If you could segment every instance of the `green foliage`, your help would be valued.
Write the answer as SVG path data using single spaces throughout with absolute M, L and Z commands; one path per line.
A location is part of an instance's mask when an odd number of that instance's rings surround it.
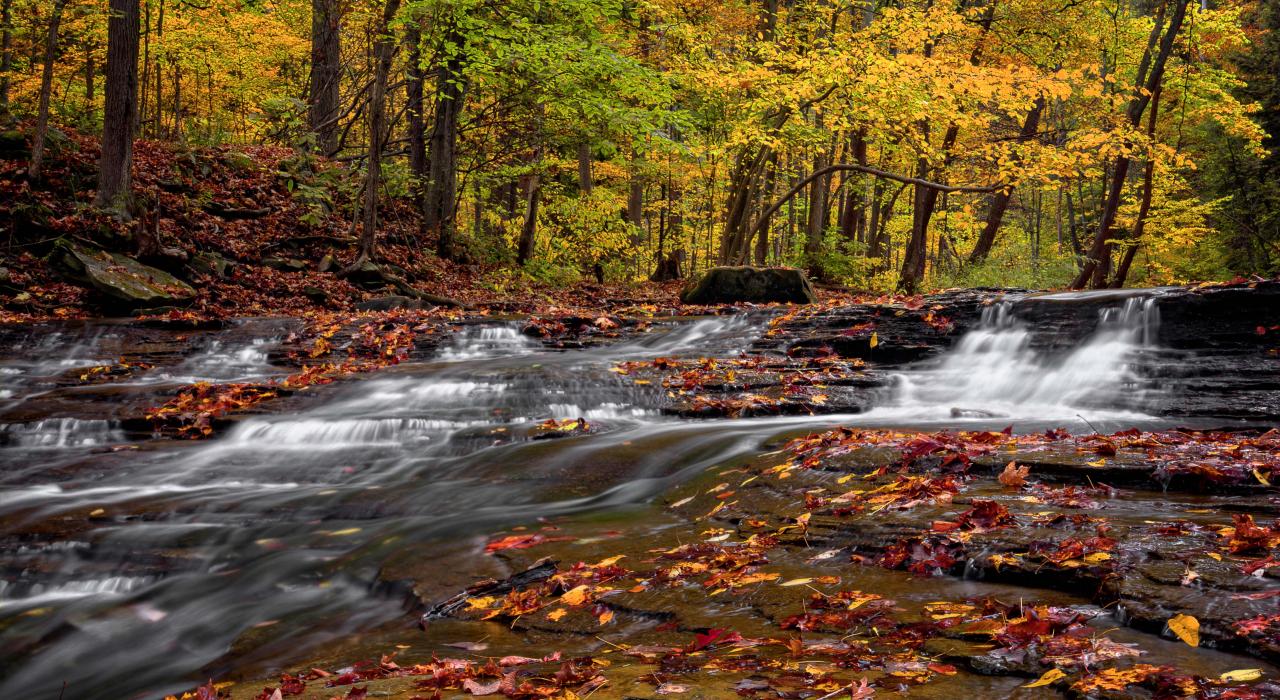
M 1012 287 L 1032 289 L 1062 288 L 1068 285 L 1078 270 L 1072 258 L 1065 256 L 1055 256 L 1029 260 L 1025 255 L 1007 246 L 998 249 L 982 263 L 975 265 L 945 267 L 933 278 L 931 286 L 941 289 L 963 287 Z

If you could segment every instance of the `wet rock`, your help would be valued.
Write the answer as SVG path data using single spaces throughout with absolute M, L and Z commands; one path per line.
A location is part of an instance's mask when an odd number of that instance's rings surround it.
M 747 302 L 756 303 L 782 303 L 809 304 L 817 302 L 817 295 L 803 272 L 793 268 L 761 268 L 745 267 L 715 267 L 681 291 L 680 300 L 687 304 L 713 304 Z
M 188 303 L 195 295 L 195 290 L 169 273 L 147 265 L 127 256 L 89 248 L 65 241 L 59 241 L 53 254 L 56 263 L 69 278 L 90 286 L 102 294 L 107 305 L 133 309 Z

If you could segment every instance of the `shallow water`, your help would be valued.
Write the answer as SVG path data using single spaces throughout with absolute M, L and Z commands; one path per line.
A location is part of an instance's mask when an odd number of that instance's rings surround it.
M 257 626 L 270 625 L 275 644 L 267 651 L 236 648 L 258 664 L 287 663 L 338 638 L 403 617 L 402 598 L 374 584 L 387 557 L 407 547 L 437 542 L 444 553 L 493 531 L 543 518 L 627 512 L 716 465 L 763 453 L 776 438 L 839 424 L 915 427 L 1016 425 L 1016 429 L 1157 427 L 1171 424 L 1157 415 L 1170 390 L 1142 378 L 1141 363 L 1151 354 L 1156 305 L 1133 297 L 1122 300 L 1076 350 L 1052 357 L 1032 348 L 1030 324 L 998 310 L 944 357 L 903 373 L 868 414 L 689 421 L 660 414 L 661 387 L 638 385 L 608 370 L 615 362 L 675 355 L 732 357 L 747 350 L 764 330 L 768 315 L 744 315 L 658 324 L 655 332 L 610 346 L 553 353 L 525 337 L 510 323 L 470 325 L 442 346 L 435 356 L 317 391 L 292 412 L 248 417 L 216 439 L 200 444 L 158 441 L 129 445 L 110 408 L 132 397 L 153 398 L 158 388 L 191 381 L 263 379 L 282 373 L 269 358 L 288 324 L 266 319 L 190 339 L 184 357 L 102 390 L 59 387 L 60 373 L 118 357 L 121 329 L 108 324 L 70 326 L 10 344 L 0 360 L 5 416 L 51 406 L 69 414 L 13 421 L 0 427 L 0 653 L 12 660 L 0 681 L 0 697 L 58 698 L 65 681 L 70 698 L 154 697 L 192 685 L 207 664 L 236 665 L 226 654 L 234 641 Z M 585 417 L 598 432 L 554 440 L 529 440 L 527 430 L 541 420 Z M 983 411 L 983 415 L 952 415 L 955 408 Z

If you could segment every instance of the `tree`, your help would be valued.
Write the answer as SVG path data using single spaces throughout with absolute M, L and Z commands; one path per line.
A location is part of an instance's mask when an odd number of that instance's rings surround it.
M 1152 30 L 1139 70 L 1133 94 L 1129 101 L 1125 116 L 1128 127 L 1137 128 L 1152 97 L 1160 91 L 1166 65 L 1185 17 L 1190 0 L 1170 0 L 1174 7 L 1168 26 L 1161 37 L 1164 6 Z M 1111 168 L 1111 184 L 1098 228 L 1084 266 L 1072 284 L 1072 288 L 1079 289 L 1089 284 L 1095 288 L 1106 287 L 1111 251 L 1110 243 L 1114 233 L 1113 228 L 1120 206 L 1131 158 L 1123 153 L 1116 157 Z
M 51 13 L 46 38 L 38 107 L 36 132 L 33 141 L 31 163 L 29 169 L 29 178 L 34 181 L 40 181 L 48 131 L 49 109 L 58 39 L 58 33 L 66 0 L 55 0 Z
M 95 204 L 100 207 L 114 208 L 123 215 L 128 216 L 132 174 L 133 131 L 137 106 L 139 35 L 139 0 L 110 0 L 110 16 L 108 22 L 108 53 L 106 69 L 105 100 L 101 158 L 99 164 L 99 178 Z
M 375 45 L 375 71 L 368 108 L 369 118 L 369 144 L 366 156 L 366 175 L 364 187 L 363 224 L 357 256 L 347 271 L 353 271 L 374 258 L 375 251 L 382 172 L 383 151 L 386 138 L 386 97 L 388 78 L 395 49 L 397 43 L 391 33 L 391 28 L 400 6 L 400 0 L 386 0 L 379 32 Z
M 337 149 L 341 63 L 341 36 L 340 32 L 341 16 L 338 0 L 311 0 L 312 13 L 311 30 L 311 51 L 308 112 L 308 123 L 316 138 L 317 149 L 324 154 L 334 154 Z

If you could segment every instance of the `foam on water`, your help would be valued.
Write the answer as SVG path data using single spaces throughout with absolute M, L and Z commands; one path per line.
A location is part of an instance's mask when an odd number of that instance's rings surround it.
M 466 328 L 456 335 L 452 344 L 441 349 L 439 357 L 442 361 L 453 362 L 528 354 L 537 350 L 540 346 L 536 341 L 524 335 L 512 324 L 474 326 Z
M 51 418 L 30 423 L 20 423 L 0 425 L 0 445 L 5 445 L 30 448 L 54 448 L 89 447 L 120 442 L 125 439 L 114 421 L 100 420 L 88 420 L 72 418 Z
M 1013 303 L 1006 302 L 984 309 L 981 324 L 964 336 L 956 346 L 931 365 L 897 375 L 889 401 L 868 414 L 873 417 L 906 417 L 922 419 L 981 418 L 1003 417 L 1072 420 L 1080 416 L 1086 418 L 1141 417 L 1149 414 L 1163 393 L 1139 373 L 1141 359 L 1154 350 L 1160 314 L 1155 298 L 1129 297 L 1119 306 L 1102 309 L 1095 332 L 1065 353 L 1054 353 L 1034 348 L 1035 330 L 1016 317 Z

